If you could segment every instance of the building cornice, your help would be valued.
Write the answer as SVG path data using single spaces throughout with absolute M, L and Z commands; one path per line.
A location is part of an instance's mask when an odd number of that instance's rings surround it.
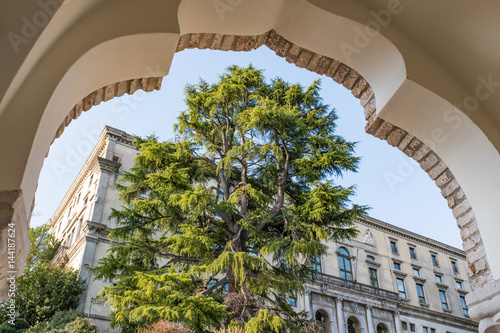
M 463 318 L 449 314 L 435 311 L 421 307 L 400 303 L 398 307 L 401 315 L 405 315 L 414 318 L 416 318 L 431 322 L 439 322 L 445 325 L 450 326 L 461 329 L 467 329 L 471 331 L 477 331 L 478 324 L 472 320 L 467 318 Z
M 423 245 L 437 250 L 446 253 L 449 255 L 465 260 L 466 260 L 465 253 L 464 251 L 427 237 L 418 234 L 394 225 L 381 221 L 369 216 L 363 215 L 356 220 L 362 224 L 382 231 L 388 234 L 403 238 L 414 243 L 422 244 Z
M 58 221 L 61 215 L 70 203 L 71 199 L 80 188 L 83 182 L 89 174 L 93 173 L 98 166 L 97 159 L 105 149 L 110 139 L 112 139 L 125 145 L 137 149 L 133 144 L 133 137 L 127 133 L 123 131 L 109 126 L 105 126 L 100 135 L 97 143 L 92 151 L 78 174 L 57 208 L 52 217 L 46 223 L 51 226 Z

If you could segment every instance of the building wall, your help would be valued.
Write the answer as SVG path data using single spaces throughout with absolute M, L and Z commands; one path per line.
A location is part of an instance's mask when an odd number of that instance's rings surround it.
M 355 223 L 359 233 L 357 237 L 349 241 L 329 242 L 328 255 L 321 258 L 321 268 L 316 281 L 307 285 L 305 297 L 298 297 L 297 309 L 309 311 L 315 317 L 317 310 L 327 315 L 331 332 L 347 332 L 347 327 L 338 327 L 340 321 L 345 325 L 349 317 L 355 317 L 363 332 L 375 332 L 378 324 L 383 324 L 388 332 L 408 332 L 431 333 L 461 332 L 477 332 L 477 324 L 471 321 L 462 307 L 460 297 L 471 291 L 471 285 L 466 273 L 466 263 L 463 251 L 369 217 L 363 217 Z M 339 249 L 348 250 L 352 274 L 352 278 L 347 280 L 340 279 Z M 372 287 L 369 275 L 369 268 L 376 270 L 378 288 Z M 417 284 L 422 285 L 425 299 L 420 304 L 417 292 Z M 442 306 L 438 290 L 443 290 L 446 298 L 446 309 Z M 402 279 L 405 293 L 399 295 L 397 279 Z M 432 255 L 436 257 L 436 266 L 432 260 Z M 452 269 L 452 260 L 455 264 L 456 272 Z M 409 253 L 413 249 L 414 257 Z M 368 322 L 374 322 L 369 328 Z M 440 283 L 435 277 L 440 276 Z M 394 252 L 391 243 L 395 244 Z
M 328 255 L 320 258 L 321 272 L 314 281 L 306 284 L 304 295 L 295 295 L 297 309 L 307 311 L 314 317 L 318 311 L 329 321 L 326 325 L 330 332 L 351 333 L 346 326 L 349 319 L 358 323 L 358 333 L 392 333 L 396 332 L 441 333 L 456 333 L 477 332 L 477 325 L 464 315 L 459 296 L 465 296 L 471 289 L 464 252 L 458 249 L 375 219 L 365 216 L 355 223 L 360 233 L 354 240 L 328 243 Z M 80 271 L 80 276 L 90 282 L 82 297 L 80 308 L 85 314 L 89 313 L 92 320 L 102 332 L 112 332 L 108 325 L 109 307 L 100 303 L 96 296 L 107 283 L 103 281 L 94 280 L 85 267 L 95 267 L 112 244 L 106 236 L 116 225 L 109 217 L 112 208 L 120 208 L 121 203 L 114 185 L 121 175 L 132 167 L 138 152 L 131 144 L 133 138 L 125 132 L 107 126 L 101 134 L 100 139 L 49 223 L 53 234 L 64 243 L 54 260 L 57 264 L 73 267 Z M 339 252 L 341 248 L 347 249 L 352 269 L 352 281 L 340 279 Z M 369 267 L 376 270 L 378 289 L 370 286 Z M 420 305 L 415 283 L 423 284 L 425 303 Z M 404 280 L 405 298 L 398 297 L 397 277 Z M 445 290 L 449 310 L 444 310 L 439 297 L 439 289 Z M 456 262 L 457 274 L 452 271 L 451 261 Z M 436 255 L 438 266 L 433 265 L 431 255 Z M 395 242 L 398 251 L 392 252 L 391 242 Z M 415 258 L 410 255 L 410 247 L 414 248 Z M 379 324 L 386 330 L 376 331 Z M 441 282 L 436 282 L 436 275 L 441 276 Z M 414 269 L 418 269 L 419 276 L 414 275 Z M 457 281 L 461 283 L 460 290 L 456 285 Z M 400 265 L 399 269 L 395 269 L 395 263 Z

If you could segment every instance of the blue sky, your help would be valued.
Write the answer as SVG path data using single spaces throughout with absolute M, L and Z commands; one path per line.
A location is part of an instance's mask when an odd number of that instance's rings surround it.
M 358 142 L 356 154 L 362 158 L 358 173 L 347 174 L 336 182 L 345 186 L 356 184 L 358 193 L 352 202 L 370 206 L 369 215 L 387 222 L 459 248 L 462 246 L 458 227 L 446 202 L 432 180 L 422 171 L 417 163 L 386 143 L 364 132 L 365 121 L 362 108 L 349 91 L 329 78 L 315 74 L 290 64 L 265 47 L 251 52 L 227 52 L 203 50 L 186 50 L 176 54 L 167 77 L 163 79 L 162 90 L 148 93 L 140 91 L 131 96 L 125 95 L 94 107 L 68 126 L 62 136 L 53 143 L 40 175 L 34 212 L 30 225 L 35 226 L 45 223 L 52 215 L 95 144 L 103 126 L 109 125 L 136 135 L 145 136 L 153 133 L 165 140 L 174 137 L 173 125 L 179 112 L 185 110 L 183 91 L 186 83 L 195 83 L 201 78 L 214 83 L 226 67 L 232 64 L 247 66 L 251 63 L 257 68 L 264 69 L 264 75 L 268 78 L 281 77 L 290 82 L 308 85 L 318 78 L 322 78 L 322 96 L 325 103 L 335 108 L 339 117 L 337 133 L 349 140 Z

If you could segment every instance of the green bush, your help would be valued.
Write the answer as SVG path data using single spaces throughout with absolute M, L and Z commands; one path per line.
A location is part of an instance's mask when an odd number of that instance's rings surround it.
M 69 310 L 67 311 L 59 311 L 55 313 L 50 322 L 43 322 L 25 332 L 26 333 L 97 333 L 97 328 L 86 319 L 82 317 L 80 312 L 76 310 Z M 0 333 L 4 333 L 1 330 Z M 11 333 L 10 331 L 5 333 Z
M 181 324 L 172 322 L 170 321 L 162 320 L 152 325 L 147 326 L 146 328 L 140 329 L 135 332 L 139 333 L 193 333 L 193 331 L 185 327 Z
M 26 333 L 45 333 L 49 331 L 49 323 L 45 322 L 41 322 L 43 323 L 40 323 L 34 327 L 30 328 Z
M 64 333 L 95 333 L 97 332 L 97 328 L 86 319 L 81 317 L 79 317 L 74 320 L 66 325 L 64 329 Z
M 30 326 L 27 321 L 23 318 L 15 318 L 14 323 L 14 325 L 12 325 L 7 321 L 3 322 L 0 326 L 0 333 L 18 333 L 25 332 Z
M 15 333 L 15 329 L 13 325 L 12 325 L 7 322 L 5 322 L 0 325 L 0 333 Z
M 55 329 L 63 329 L 69 323 L 77 319 L 81 314 L 82 313 L 77 310 L 70 310 L 66 311 L 57 311 L 52 318 L 50 322 L 50 328 Z

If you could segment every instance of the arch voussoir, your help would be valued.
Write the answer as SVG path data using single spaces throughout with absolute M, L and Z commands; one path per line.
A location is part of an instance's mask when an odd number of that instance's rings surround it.
M 52 142 L 61 136 L 65 128 L 70 124 L 72 120 L 77 119 L 81 114 L 83 112 L 90 110 L 92 106 L 95 106 L 101 103 L 109 100 L 113 98 L 122 96 L 126 93 L 131 95 L 138 90 L 142 90 L 148 92 L 155 90 L 160 90 L 163 77 L 150 77 L 148 78 L 140 78 L 117 82 L 103 87 L 96 90 L 87 95 L 74 106 L 65 118 L 57 130 Z
M 442 196 L 447 200 L 448 205 L 457 221 L 457 224 L 461 231 L 461 236 L 463 243 L 463 247 L 466 254 L 469 272 L 474 290 L 493 280 L 489 268 L 485 250 L 471 205 L 467 199 L 463 190 L 454 175 L 441 158 L 428 146 L 417 138 L 400 128 L 391 124 L 372 113 L 372 115 L 368 120 L 366 127 L 366 132 L 382 140 L 386 140 L 391 145 L 396 147 L 408 156 L 414 159 L 436 184 L 441 191 Z

